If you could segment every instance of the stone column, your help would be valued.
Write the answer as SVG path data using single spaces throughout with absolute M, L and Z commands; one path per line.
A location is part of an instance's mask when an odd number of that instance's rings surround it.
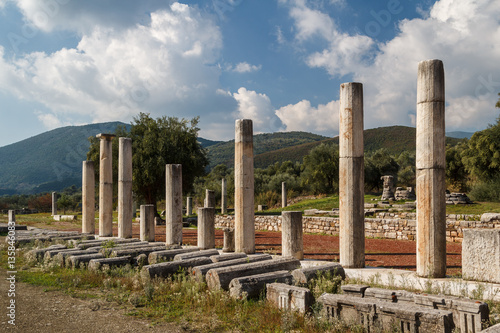
M 9 210 L 8 213 L 8 222 L 16 222 L 16 217 L 15 210 Z
M 223 247 L 222 251 L 225 252 L 234 252 L 235 248 L 234 237 L 234 229 L 232 228 L 224 228 L 223 231 L 224 232 Z
M 192 215 L 193 207 L 193 201 L 192 197 L 187 197 L 187 198 L 186 215 L 188 216 Z
M 416 160 L 417 177 L 416 181 L 417 193 L 417 274 L 421 276 L 439 278 L 445 277 L 446 269 L 446 239 L 445 168 L 445 82 L 443 63 L 439 60 L 427 60 L 419 63 L 418 68 L 417 97 L 417 119 Z
M 227 183 L 225 178 L 222 178 L 221 193 L 221 213 L 223 214 L 227 214 Z
M 182 164 L 166 164 L 166 207 L 165 211 L 166 229 L 166 245 L 182 244 Z
M 287 193 L 286 182 L 282 182 L 282 208 L 283 208 L 287 207 Z
M 207 189 L 206 190 L 206 196 L 204 202 L 204 207 L 210 207 L 215 208 L 215 191 Z
M 197 241 L 197 246 L 201 249 L 211 249 L 215 248 L 215 208 L 211 207 L 205 207 L 201 208 L 198 208 L 198 218 Z
M 255 253 L 255 238 L 254 215 L 254 186 L 253 143 L 253 129 L 252 120 L 248 119 L 237 119 L 235 125 L 235 252 L 243 252 L 248 254 Z
M 133 207 L 132 196 L 132 139 L 123 137 L 119 137 L 119 150 L 118 173 L 118 238 L 132 238 L 132 211 Z
M 57 194 L 56 192 L 52 192 L 52 216 L 57 215 Z
M 112 226 L 113 216 L 113 183 L 112 160 L 112 139 L 116 136 L 112 134 L 99 134 L 95 137 L 100 138 L 100 167 L 99 180 L 100 184 L 99 189 L 99 236 L 104 237 L 109 237 L 113 236 Z
M 301 260 L 304 258 L 303 249 L 303 234 L 302 211 L 282 211 L 282 256 L 291 256 L 297 259 Z
M 340 245 L 340 264 L 346 268 L 361 268 L 365 266 L 365 240 L 364 217 L 364 156 L 363 133 L 363 87 L 361 83 L 342 83 L 340 88 L 339 158 L 339 187 Z
M 140 205 L 140 240 L 142 241 L 155 242 L 155 233 L 154 216 L 155 218 L 154 209 L 154 205 Z
M 82 233 L 95 234 L 95 176 L 94 161 L 83 161 L 82 168 Z

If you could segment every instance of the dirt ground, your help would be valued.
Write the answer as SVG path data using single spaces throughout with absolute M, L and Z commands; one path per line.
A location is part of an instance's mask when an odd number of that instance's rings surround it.
M 85 300 L 77 299 L 58 291 L 45 291 L 43 287 L 37 287 L 18 282 L 16 284 L 16 326 L 8 325 L 7 306 L 10 299 L 7 295 L 9 287 L 5 270 L 0 269 L 0 332 L 72 332 L 183 332 L 187 332 L 181 328 L 165 323 L 151 327 L 149 322 L 124 315 L 127 311 L 126 307 L 101 300 Z M 416 243 L 412 241 L 403 241 L 383 239 L 366 239 L 365 243 L 366 251 L 366 265 L 374 267 L 387 267 L 416 270 Z M 304 239 L 305 259 L 328 260 L 339 260 L 339 238 L 334 236 L 305 234 Z M 266 232 L 256 231 L 256 252 L 267 252 L 273 254 L 281 254 L 281 232 Z M 461 243 L 447 243 L 447 275 L 461 273 Z M 183 236 L 184 243 L 196 245 L 196 230 L 184 229 Z M 165 227 L 156 227 L 156 241 L 165 241 Z M 216 230 L 216 247 L 223 247 L 223 234 L 222 230 Z M 139 225 L 133 224 L 133 237 L 139 237 Z M 72 228 L 63 228 L 67 230 Z

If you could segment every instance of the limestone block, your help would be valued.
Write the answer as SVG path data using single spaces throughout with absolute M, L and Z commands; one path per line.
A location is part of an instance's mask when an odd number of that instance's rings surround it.
M 196 251 L 193 252 L 177 254 L 174 258 L 175 261 L 180 260 L 185 260 L 194 258 L 199 257 L 208 257 L 215 255 L 219 255 L 219 254 L 218 250 L 214 249 L 210 249 L 206 250 Z M 212 262 L 211 260 L 210 258 L 210 262 Z
M 145 281 L 152 279 L 156 277 L 165 278 L 178 272 L 182 270 L 190 271 L 191 268 L 199 266 L 208 264 L 212 262 L 208 257 L 199 257 L 183 260 L 178 260 L 174 261 L 155 264 L 144 266 L 141 271 L 141 278 Z
M 261 293 L 266 291 L 266 284 L 275 282 L 282 283 L 291 284 L 293 279 L 291 274 L 285 270 L 283 271 L 277 271 L 236 278 L 230 281 L 229 290 L 231 297 L 239 299 L 243 299 L 258 298 L 261 294 Z
M 216 255 L 210 256 L 210 258 L 214 263 L 219 262 L 237 259 L 246 258 L 248 257 L 248 255 L 244 253 L 230 253 L 226 254 Z
M 76 268 L 80 268 L 81 264 L 87 265 L 90 260 L 104 258 L 103 254 L 97 253 L 92 253 L 94 254 L 89 254 L 75 255 L 69 256 L 66 260 L 66 267 L 75 269 Z
M 137 256 L 141 254 L 149 255 L 152 252 L 165 250 L 168 248 L 164 245 L 154 245 L 156 246 L 151 246 L 137 247 L 122 249 L 118 248 L 111 251 L 111 257 L 132 256 L 136 257 Z
M 303 313 L 308 312 L 313 303 L 313 298 L 312 294 L 309 289 L 301 287 L 293 286 L 281 283 L 271 283 L 266 285 L 266 296 L 267 300 L 279 307 L 280 309 L 296 311 Z
M 500 230 L 496 229 L 463 229 L 464 236 L 462 246 L 462 274 L 464 279 L 496 283 L 500 283 Z
M 194 267 L 192 270 L 192 274 L 200 281 L 202 281 L 207 272 L 211 269 L 240 265 L 256 262 L 264 261 L 268 260 L 272 260 L 272 257 L 268 254 L 255 254 L 257 255 L 252 255 L 245 258 L 234 259 L 225 261 L 221 261 L 208 264 L 202 266 Z
M 176 255 L 186 253 L 193 252 L 201 250 L 200 249 L 196 247 L 188 247 L 190 248 L 175 249 L 151 252 L 148 256 L 148 260 L 149 264 L 154 264 L 173 260 Z
M 212 290 L 217 290 L 221 289 L 228 290 L 230 281 L 235 278 L 264 273 L 283 270 L 287 270 L 290 271 L 300 266 L 300 261 L 294 258 L 280 258 L 267 261 L 256 262 L 247 264 L 212 269 L 207 272 L 206 277 L 208 287 Z
M 345 272 L 343 268 L 340 264 L 336 263 L 327 263 L 329 264 L 315 266 L 304 268 L 297 269 L 292 272 L 294 279 L 294 284 L 307 284 L 307 283 L 321 275 L 329 274 L 332 278 L 335 276 L 339 276 L 343 279 L 345 279 Z
M 224 243 L 222 251 L 225 252 L 234 252 L 235 250 L 235 245 L 234 228 L 224 228 L 223 233 L 224 231 L 224 239 L 223 241 Z
M 350 284 L 348 285 L 342 285 L 341 288 L 344 294 L 351 296 L 363 298 L 367 289 L 371 287 L 368 285 Z
M 74 255 L 80 255 L 97 253 L 97 251 L 95 250 L 88 249 L 86 250 L 75 251 L 61 252 L 57 253 L 56 255 L 52 257 L 52 262 L 61 267 L 63 267 L 66 263 L 66 259 L 71 256 Z
M 494 221 L 500 221 L 500 214 L 498 213 L 485 213 L 481 215 L 481 222 L 484 223 L 488 223 Z
M 109 258 L 93 259 L 89 261 L 88 265 L 88 269 L 93 271 L 97 271 L 102 269 L 104 266 L 113 267 L 123 266 L 131 263 L 132 257 L 130 256 L 120 256 L 122 257 Z

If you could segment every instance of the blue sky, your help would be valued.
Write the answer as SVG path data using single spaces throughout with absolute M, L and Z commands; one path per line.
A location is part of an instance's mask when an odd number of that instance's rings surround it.
M 365 128 L 395 125 L 415 126 L 416 78 L 418 62 L 427 59 L 440 59 L 444 62 L 446 78 L 446 130 L 474 131 L 484 129 L 498 117 L 498 111 L 494 107 L 500 87 L 500 0 L 482 0 L 228 0 L 170 1 L 166 0 L 0 0 L 0 147 L 58 127 L 119 120 L 128 123 L 141 111 L 156 117 L 164 115 L 189 118 L 200 116 L 200 135 L 206 139 L 223 140 L 234 138 L 234 120 L 240 118 L 254 119 L 254 132 L 307 131 L 332 137 L 338 134 L 339 84 L 355 81 L 364 83 Z

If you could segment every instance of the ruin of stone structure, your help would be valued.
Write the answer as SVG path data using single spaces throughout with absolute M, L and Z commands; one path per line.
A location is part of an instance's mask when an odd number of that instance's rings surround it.
M 132 208 L 133 204 L 132 189 L 132 139 L 121 137 L 119 138 L 118 183 L 118 238 L 132 238 Z
M 95 136 L 100 139 L 99 187 L 99 236 L 104 237 L 109 237 L 113 235 L 112 225 L 113 215 L 113 184 L 112 161 L 112 139 L 116 136 L 112 134 L 104 134 L 102 133 Z
M 82 166 L 82 233 L 86 233 L 95 234 L 95 172 L 94 165 L 93 161 L 83 161 Z
M 381 180 L 383 180 L 383 192 L 381 198 L 381 200 L 393 200 L 395 199 L 394 192 L 394 177 L 390 175 L 386 175 L 381 177 Z
M 166 212 L 165 216 L 166 232 L 166 245 L 182 244 L 182 226 L 183 228 L 182 219 L 182 166 L 179 164 L 166 164 L 166 206 L 165 210 Z

